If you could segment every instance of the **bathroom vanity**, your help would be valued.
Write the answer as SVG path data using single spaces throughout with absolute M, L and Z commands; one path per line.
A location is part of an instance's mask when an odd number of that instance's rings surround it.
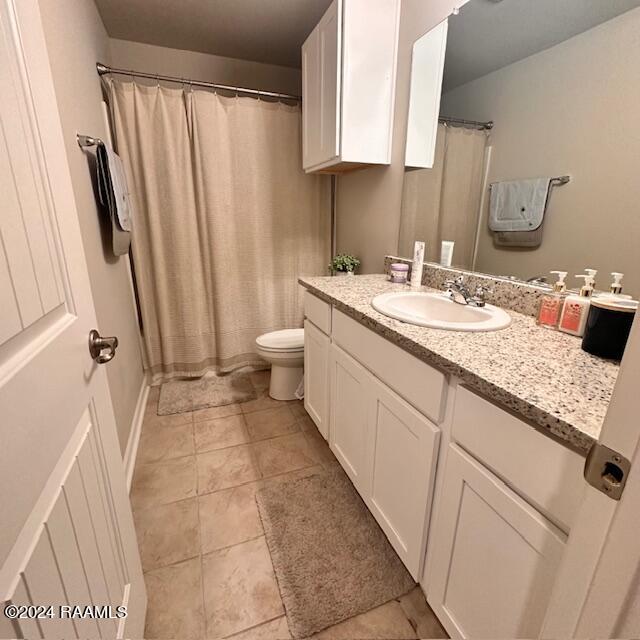
M 299 281 L 305 289 L 305 407 L 412 576 L 421 583 L 430 604 L 451 637 L 535 637 L 539 633 L 557 569 L 582 496 L 584 455 L 597 438 L 619 367 L 583 353 L 576 338 L 538 328 L 531 317 L 510 311 L 511 325 L 501 331 L 470 333 L 429 329 L 400 322 L 374 311 L 370 301 L 381 293 L 408 290 L 406 285 L 392 284 L 382 275 L 347 278 L 304 278 Z

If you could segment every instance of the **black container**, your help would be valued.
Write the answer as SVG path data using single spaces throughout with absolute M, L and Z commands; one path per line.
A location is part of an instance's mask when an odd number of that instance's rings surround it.
M 608 359 L 621 360 L 624 352 L 637 307 L 637 302 L 626 300 L 615 301 L 610 299 L 604 300 L 592 299 L 582 344 L 582 349 L 594 355 Z

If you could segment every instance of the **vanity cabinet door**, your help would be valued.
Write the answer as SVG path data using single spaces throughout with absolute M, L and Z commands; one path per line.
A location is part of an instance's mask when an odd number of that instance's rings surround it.
M 304 407 L 324 438 L 328 440 L 329 426 L 328 410 L 329 406 L 329 362 L 330 338 L 319 330 L 310 320 L 305 320 L 304 327 Z
M 331 419 L 329 437 L 330 447 L 358 491 L 365 500 L 369 492 L 370 479 L 368 423 L 368 416 L 371 400 L 372 376 L 356 361 L 332 343 L 330 351 Z
M 431 504 L 440 436 L 440 430 L 432 423 L 377 379 L 372 378 L 372 403 L 369 426 L 369 443 L 371 463 L 370 492 L 366 499 L 368 506 L 394 548 L 414 578 L 419 579 L 424 551 L 428 519 L 431 509 Z
M 538 638 L 556 572 L 567 539 L 563 533 L 480 464 L 456 445 L 449 445 L 444 481 L 438 510 L 428 551 L 431 570 L 428 577 L 427 594 L 429 603 L 451 637 L 476 638 Z

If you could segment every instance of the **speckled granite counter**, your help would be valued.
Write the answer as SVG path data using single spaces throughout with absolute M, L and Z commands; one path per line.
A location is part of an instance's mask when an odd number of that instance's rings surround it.
M 408 324 L 386 317 L 373 309 L 369 303 L 378 294 L 395 290 L 408 290 L 407 285 L 391 284 L 383 274 L 348 277 L 322 277 L 300 278 L 300 284 L 322 299 L 420 359 L 462 380 L 464 384 L 529 420 L 541 429 L 567 442 L 584 454 L 598 437 L 619 369 L 617 364 L 597 358 L 582 351 L 579 338 L 537 327 L 533 318 L 511 311 L 512 325 L 505 330 L 482 333 L 469 333 L 431 329 Z

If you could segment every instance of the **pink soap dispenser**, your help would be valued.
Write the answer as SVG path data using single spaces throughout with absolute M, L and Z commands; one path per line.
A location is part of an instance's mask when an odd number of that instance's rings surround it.
M 560 316 L 563 306 L 563 302 L 566 295 L 566 286 L 565 279 L 568 272 L 558 271 L 552 271 L 549 273 L 558 275 L 557 283 L 554 283 L 552 292 L 544 295 L 541 300 L 538 312 L 537 319 L 538 325 L 546 328 L 557 329 Z
M 576 277 L 585 279 L 585 283 L 580 290 L 578 295 L 574 294 L 567 296 L 564 303 L 560 319 L 559 328 L 563 332 L 582 337 L 584 334 L 594 288 L 596 271 L 588 268 L 588 274 L 576 275 Z

